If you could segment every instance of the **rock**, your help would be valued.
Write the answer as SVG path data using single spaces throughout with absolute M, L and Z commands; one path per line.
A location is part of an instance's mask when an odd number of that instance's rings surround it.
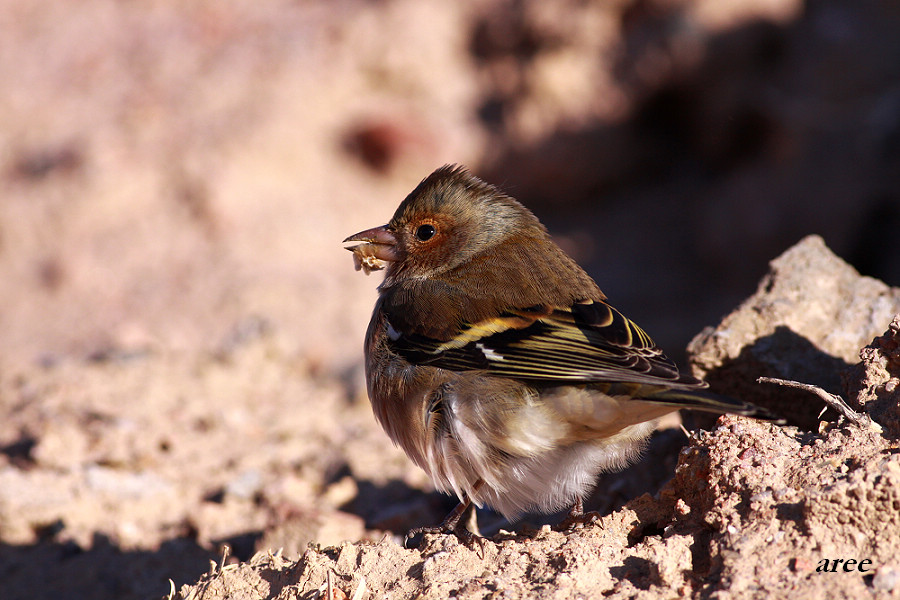
M 808 236 L 770 263 L 770 271 L 761 281 L 755 294 L 746 300 L 714 329 L 708 328 L 693 339 L 688 347 L 693 372 L 710 383 L 712 390 L 767 407 L 804 428 L 814 429 L 823 404 L 810 393 L 755 383 L 758 377 L 767 376 L 818 385 L 830 393 L 841 393 L 841 373 L 857 360 L 859 349 L 881 332 L 891 316 L 900 311 L 900 291 L 870 277 L 861 276 L 854 268 L 832 253 L 819 236 Z
M 900 436 L 900 315 L 895 315 L 886 333 L 876 338 L 859 352 L 860 362 L 851 369 L 844 373 L 845 387 L 849 399 L 865 410 L 872 418 L 883 426 L 887 435 L 895 437 Z

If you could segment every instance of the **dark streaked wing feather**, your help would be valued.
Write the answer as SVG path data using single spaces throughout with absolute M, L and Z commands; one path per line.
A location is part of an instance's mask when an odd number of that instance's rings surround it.
M 672 387 L 694 388 L 703 385 L 693 377 L 680 375 L 675 365 L 662 352 L 642 329 L 604 301 L 588 301 L 564 309 L 539 306 L 509 311 L 498 317 L 467 326 L 449 341 L 440 341 L 418 335 L 394 335 L 389 345 L 413 364 L 425 364 L 451 370 L 481 370 L 489 375 L 533 381 L 538 384 L 621 382 L 662 385 Z
M 767 409 L 744 401 L 712 393 L 705 390 L 691 389 L 664 389 L 642 397 L 644 400 L 672 405 L 676 407 L 716 413 L 733 413 L 783 424 L 784 420 Z

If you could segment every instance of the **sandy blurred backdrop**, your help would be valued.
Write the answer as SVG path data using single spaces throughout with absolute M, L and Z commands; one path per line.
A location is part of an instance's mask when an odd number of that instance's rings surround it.
M 697 1 L 539 2 L 113 2 L 5 2 L 0 32 L 0 298 L 1 364 L 43 362 L 152 348 L 205 348 L 228 339 L 252 322 L 262 321 L 283 334 L 299 353 L 331 367 L 355 363 L 377 280 L 357 275 L 339 242 L 349 233 L 385 222 L 404 195 L 432 169 L 446 162 L 462 162 L 532 206 L 614 300 L 666 345 L 678 347 L 752 290 L 767 261 L 806 233 L 815 232 L 865 273 L 900 283 L 900 244 L 891 232 L 900 224 L 900 36 L 900 9 L 895 2 Z
M 279 360 L 331 390 L 316 401 L 353 397 L 354 427 L 374 427 L 361 398 L 361 343 L 380 277 L 357 274 L 340 241 L 351 233 L 384 223 L 418 181 L 443 163 L 462 163 L 532 207 L 570 253 L 587 266 L 614 304 L 642 325 L 679 360 L 686 342 L 752 292 L 769 259 L 812 232 L 864 273 L 900 285 L 900 4 L 895 1 L 780 0 L 436 1 L 431 0 L 231 2 L 117 1 L 48 2 L 3 0 L 0 5 L 0 414 L 0 465 L 18 485 L 43 467 L 69 474 L 41 443 L 59 419 L 55 406 L 91 412 L 92 383 L 104 386 L 109 413 L 145 402 L 145 387 L 203 375 L 179 366 L 205 356 L 222 357 L 262 336 L 271 341 Z M 67 506 L 44 510 L 25 530 L 12 521 L 20 495 L 9 487 L 0 497 L 0 541 L 14 547 L 65 538 Z M 203 401 L 238 395 L 253 422 L 255 379 L 232 385 L 226 380 L 213 392 L 169 390 L 164 430 L 180 409 L 204 413 Z M 272 424 L 288 411 L 316 410 L 303 389 L 270 382 Z M 162 356 L 177 366 L 150 367 L 124 396 L 109 368 L 154 364 Z M 130 537 L 128 546 L 155 548 L 185 531 Z M 191 491 L 196 504 L 213 497 L 219 483 Z M 203 529 L 201 518 L 187 527 L 207 550 Z M 92 524 L 71 538 L 88 548 Z M 341 480 L 332 460 L 321 484 Z M 64 369 L 99 369 L 84 380 Z M 123 547 L 115 531 L 106 531 L 111 548 Z M 84 463 L 107 465 L 86 451 Z M 411 474 L 408 485 L 426 485 Z M 73 417 L 76 438 L 83 422 Z

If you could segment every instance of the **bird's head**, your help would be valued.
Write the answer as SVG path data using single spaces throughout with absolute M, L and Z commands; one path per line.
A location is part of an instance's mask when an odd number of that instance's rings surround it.
M 344 242 L 363 242 L 347 248 L 353 252 L 357 267 L 367 271 L 387 268 L 386 280 L 398 277 L 431 277 L 483 256 L 491 256 L 491 250 L 513 236 L 546 238 L 546 231 L 534 215 L 519 203 L 471 174 L 463 167 L 447 165 L 428 176 L 402 202 L 387 225 L 363 231 L 347 238 Z

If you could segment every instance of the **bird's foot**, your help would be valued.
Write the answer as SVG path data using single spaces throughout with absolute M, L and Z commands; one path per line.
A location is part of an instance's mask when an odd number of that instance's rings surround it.
M 579 499 L 573 505 L 565 519 L 556 525 L 555 529 L 558 531 L 564 531 L 569 532 L 582 527 L 593 524 L 600 519 L 602 515 L 598 512 L 594 511 L 585 512 L 583 509 L 583 502 Z
M 486 538 L 471 532 L 464 527 L 460 526 L 452 528 L 443 527 L 443 524 L 435 527 L 420 527 L 410 530 L 404 538 L 404 546 L 408 547 L 409 541 L 421 535 L 430 534 L 455 535 L 459 541 L 471 549 L 473 549 L 477 546 L 483 551 Z
M 471 549 L 477 545 L 483 552 L 484 548 L 485 538 L 469 530 L 462 521 L 462 516 L 471 505 L 471 501 L 465 501 L 458 504 L 447 516 L 441 524 L 435 527 L 420 527 L 410 530 L 404 538 L 404 547 L 408 547 L 408 542 L 417 536 L 428 534 L 450 534 L 456 536 L 459 541 Z M 477 532 L 477 522 L 474 525 Z

